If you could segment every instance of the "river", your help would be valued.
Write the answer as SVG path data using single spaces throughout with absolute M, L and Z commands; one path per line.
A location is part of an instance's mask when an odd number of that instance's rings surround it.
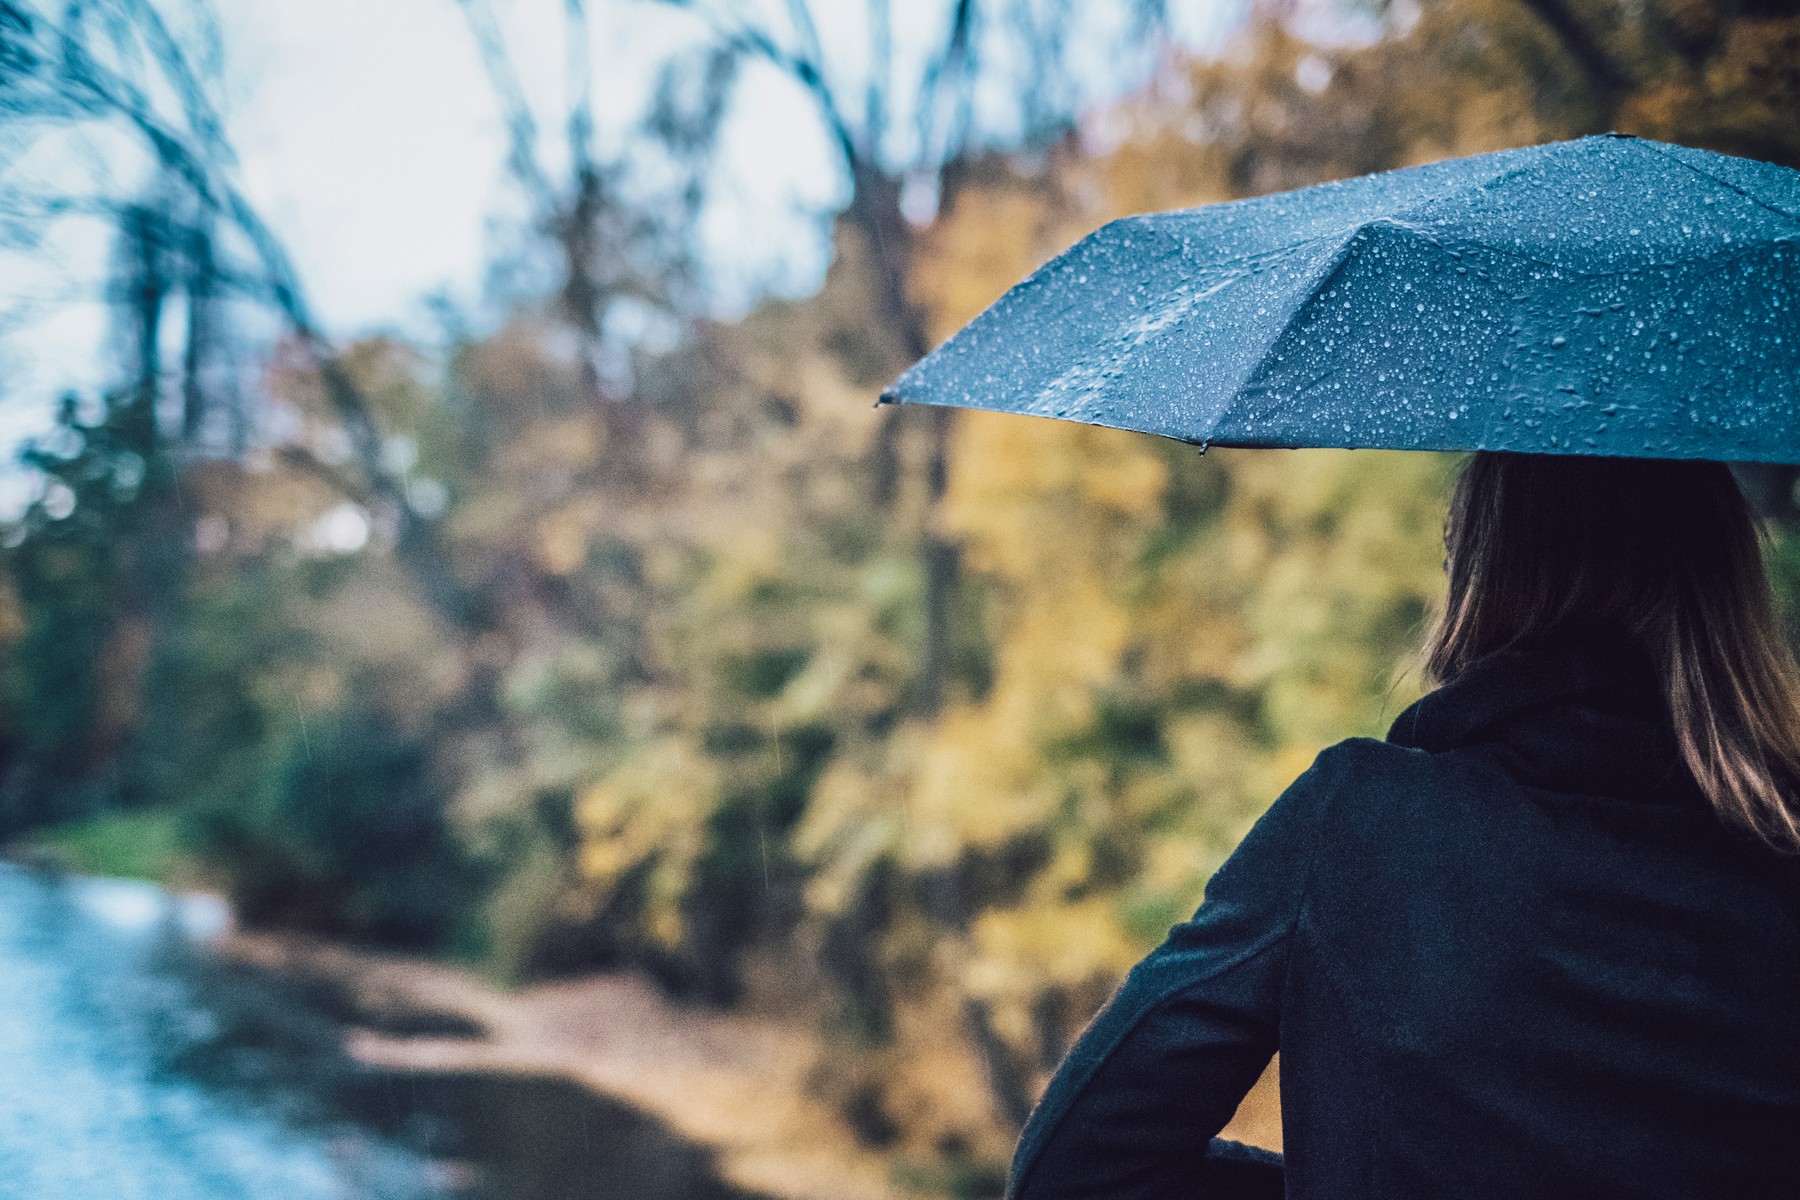
M 49 876 L 0 862 L 0 1197 L 39 1200 L 210 1200 L 275 1197 L 283 1200 L 422 1200 L 426 1198 L 756 1200 L 717 1181 L 709 1156 L 628 1107 L 554 1078 L 457 1073 L 396 1075 L 358 1066 L 344 1056 L 333 1012 L 298 990 L 218 960 L 207 947 L 229 922 L 222 904 L 211 897 L 171 896 L 146 883 Z

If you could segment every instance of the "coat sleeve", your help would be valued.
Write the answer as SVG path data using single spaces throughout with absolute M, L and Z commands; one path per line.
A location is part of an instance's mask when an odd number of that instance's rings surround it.
M 1201 908 L 1137 966 L 1069 1052 L 1025 1126 L 1016 1152 L 1008 1195 L 1015 1200 L 1175 1200 L 1246 1195 L 1243 1183 L 1278 1171 L 1273 1156 L 1255 1157 L 1214 1139 L 1278 1048 L 1279 1011 L 1291 942 L 1311 870 L 1325 803 L 1336 786 L 1343 754 L 1330 749 L 1275 802 L 1208 884 Z M 1281 1195 L 1278 1178 L 1270 1194 Z

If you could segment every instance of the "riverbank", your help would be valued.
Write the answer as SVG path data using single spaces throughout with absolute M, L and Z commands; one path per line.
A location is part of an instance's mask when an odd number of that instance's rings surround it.
M 505 1181 L 479 1163 L 392 1134 L 387 1105 L 359 1106 L 352 1101 L 382 1081 L 343 1058 L 341 1028 L 275 985 L 239 987 L 228 969 L 217 970 L 205 947 L 226 928 L 230 916 L 216 896 L 174 895 L 142 882 L 88 878 L 0 863 L 0 1062 L 0 1111 L 6 1114 L 6 1138 L 0 1146 L 0 1196 L 55 1200 L 239 1200 L 248 1195 L 292 1200 L 499 1200 Z M 377 1119 L 360 1120 L 361 1109 L 372 1107 Z
M 603 974 L 505 989 L 445 962 L 354 947 L 297 934 L 241 931 L 219 897 L 167 893 L 150 884 L 88 879 L 49 861 L 18 876 L 114 925 L 179 928 L 181 936 L 161 938 L 157 970 L 179 982 L 175 1025 L 187 1031 L 160 1051 L 176 1069 L 250 1102 L 269 1096 L 302 1097 L 299 1124 L 329 1128 L 338 1166 L 361 1176 L 372 1145 L 345 1120 L 419 1156 L 433 1196 L 522 1196 L 523 1180 L 545 1177 L 532 1196 L 614 1195 L 622 1177 L 643 1173 L 652 1185 L 632 1194 L 748 1200 L 919 1200 L 957 1189 L 948 1180 L 933 1188 L 915 1164 L 862 1143 L 844 1115 L 814 1090 L 827 1049 L 798 996 L 755 1014 L 677 1005 L 639 975 Z M 1278 1106 L 1272 1074 L 1247 1100 L 1226 1136 L 1279 1148 Z
M 918 1193 L 899 1184 L 893 1160 L 860 1144 L 844 1119 L 810 1092 L 808 1082 L 825 1048 L 803 1029 L 766 1017 L 694 1009 L 671 1003 L 643 978 L 615 973 L 500 990 L 467 970 L 425 959 L 365 951 L 289 934 L 231 933 L 216 944 L 221 959 L 341 996 L 347 1053 L 363 1065 L 421 1078 L 464 1073 L 561 1079 L 645 1113 L 679 1137 L 709 1152 L 724 1183 L 777 1200 L 918 1200 Z M 1281 1140 L 1273 1071 L 1247 1099 L 1225 1136 L 1278 1149 Z
M 713 1153 L 715 1168 L 727 1184 L 777 1200 L 917 1200 L 893 1181 L 890 1161 L 860 1146 L 844 1121 L 806 1088 L 823 1048 L 802 1032 L 766 1018 L 688 1009 L 668 1002 L 647 981 L 628 975 L 599 975 L 502 991 L 465 970 L 430 960 L 371 952 L 286 934 L 231 933 L 214 947 L 221 960 L 276 975 L 299 987 L 336 992 L 334 1003 L 347 1020 L 345 1048 L 352 1059 L 369 1067 L 422 1077 L 470 1073 L 563 1079 L 648 1114 L 681 1138 Z

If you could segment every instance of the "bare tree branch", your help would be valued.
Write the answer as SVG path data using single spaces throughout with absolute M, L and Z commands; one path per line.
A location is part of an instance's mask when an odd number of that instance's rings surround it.
M 869 0 L 869 25 L 870 57 L 865 104 L 865 124 L 869 129 L 879 131 L 886 128 L 888 99 L 893 87 L 893 60 L 892 19 L 888 0 Z
M 789 17 L 801 46 L 800 55 L 814 66 L 822 82 L 828 86 L 825 75 L 826 64 L 823 46 L 818 34 L 807 0 L 786 0 Z
M 136 134 L 163 178 L 199 210 L 186 227 L 168 213 L 152 215 L 136 201 L 117 205 L 122 235 L 146 257 L 136 270 L 138 293 L 125 302 L 137 329 L 139 390 L 154 386 L 158 371 L 156 326 L 171 280 L 158 256 L 185 257 L 190 271 L 203 270 L 207 279 L 189 281 L 190 335 L 216 338 L 208 322 L 214 284 L 231 286 L 273 309 L 320 380 L 338 421 L 350 439 L 361 481 L 334 470 L 330 476 L 352 499 L 392 513 L 397 525 L 399 555 L 432 603 L 453 620 L 467 615 L 461 591 L 436 549 L 428 529 L 413 515 L 399 481 L 383 467 L 382 438 L 371 404 L 320 327 L 294 264 L 280 241 L 233 179 L 234 156 L 199 72 L 148 0 L 69 0 L 57 20 L 42 11 L 26 12 L 10 0 L 1 0 L 0 33 L 5 33 L 0 58 L 24 68 L 0 78 L 0 113 L 15 130 L 117 122 Z M 250 262 L 237 266 L 214 260 L 214 222 L 233 234 Z M 183 366 L 187 390 L 196 387 L 202 365 L 202 348 L 191 344 Z M 191 244 L 202 235 L 210 241 L 203 254 Z
M 843 161 L 847 164 L 860 163 L 866 156 L 853 126 L 844 116 L 836 96 L 830 88 L 819 63 L 802 52 L 792 51 L 778 43 L 767 31 L 755 26 L 729 20 L 692 0 L 661 0 L 666 6 L 693 12 L 712 27 L 723 45 L 735 51 L 762 59 L 799 82 L 811 96 Z
M 571 161 L 577 179 L 584 179 L 597 174 L 593 154 L 594 123 L 593 110 L 593 57 L 584 0 L 565 0 L 565 57 L 570 103 L 567 131 Z
M 144 33 L 151 53 L 172 84 L 172 91 L 181 104 L 189 126 L 214 161 L 221 165 L 235 165 L 236 153 L 225 135 L 222 122 L 192 64 L 154 5 L 145 0 L 120 0 L 120 7 Z
M 488 0 L 456 0 L 471 30 L 486 73 L 500 103 L 509 143 L 508 166 L 515 177 L 541 208 L 547 211 L 555 207 L 556 189 L 539 160 L 537 148 L 537 124 L 519 79 L 506 52 L 504 37 Z
M 975 39 L 977 22 L 975 0 L 956 0 L 946 35 L 938 51 L 928 63 L 922 80 L 917 113 L 919 140 L 922 154 L 932 155 L 940 109 L 946 89 L 953 89 L 952 108 L 942 145 L 935 153 L 944 160 L 953 159 L 961 153 L 971 127 L 972 91 L 976 74 Z

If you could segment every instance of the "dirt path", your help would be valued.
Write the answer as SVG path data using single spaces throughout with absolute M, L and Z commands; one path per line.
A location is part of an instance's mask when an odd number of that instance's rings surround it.
M 821 1051 L 816 1040 L 765 1018 L 696 1011 L 672 1005 L 643 980 L 623 975 L 604 975 L 502 991 L 464 970 L 431 961 L 364 952 L 287 936 L 237 934 L 217 947 L 222 956 L 294 976 L 327 980 L 342 988 L 373 1026 L 404 1028 L 415 1013 L 447 1014 L 474 1022 L 488 1031 L 485 1037 L 401 1036 L 354 1028 L 347 1039 L 351 1057 L 387 1069 L 429 1071 L 464 1070 L 561 1075 L 628 1104 L 660 1120 L 680 1136 L 715 1152 L 721 1177 L 740 1187 L 785 1200 L 918 1200 L 891 1181 L 889 1162 L 859 1145 L 838 1115 L 807 1093 L 806 1081 Z
M 291 935 L 232 934 L 216 947 L 220 955 L 295 978 L 327 981 L 342 991 L 366 1024 L 402 1034 L 352 1027 L 346 1042 L 350 1056 L 367 1064 L 400 1071 L 475 1071 L 562 1076 L 663 1121 L 675 1134 L 714 1153 L 720 1174 L 728 1183 L 781 1200 L 920 1200 L 892 1180 L 892 1162 L 860 1145 L 839 1115 L 811 1095 L 806 1083 L 823 1049 L 806 1031 L 766 1018 L 691 1009 L 672 1004 L 641 978 L 616 973 L 502 991 L 463 969 L 424 959 L 361 951 Z M 1244 1101 L 1223 1136 L 1275 1149 L 1281 1146 L 1277 1069 L 1272 1066 Z M 487 1030 L 483 1037 L 419 1035 L 420 1016 L 455 1017 Z

